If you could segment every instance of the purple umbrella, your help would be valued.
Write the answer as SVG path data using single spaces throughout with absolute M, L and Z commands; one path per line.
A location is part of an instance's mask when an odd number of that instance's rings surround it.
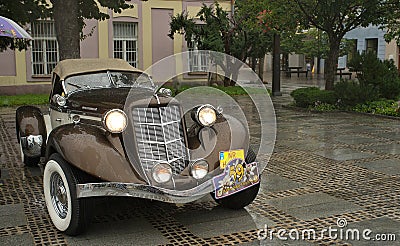
M 12 20 L 9 19 L 5 17 L 0 16 L 0 36 L 4 36 L 13 38 L 28 39 L 32 39 L 32 37 L 20 26 Z

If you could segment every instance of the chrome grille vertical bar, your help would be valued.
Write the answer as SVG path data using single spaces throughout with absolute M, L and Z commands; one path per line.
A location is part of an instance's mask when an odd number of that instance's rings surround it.
M 179 174 L 186 166 L 189 155 L 187 151 L 184 137 L 183 126 L 181 119 L 181 112 L 178 105 L 170 105 L 166 107 L 152 108 L 135 108 L 131 111 L 133 112 L 134 126 L 138 147 L 138 152 L 140 160 L 144 168 L 148 171 L 156 164 L 160 162 L 167 162 L 171 165 L 174 174 Z

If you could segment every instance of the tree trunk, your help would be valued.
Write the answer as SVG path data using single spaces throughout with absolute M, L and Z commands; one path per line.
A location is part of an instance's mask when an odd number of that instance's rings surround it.
M 251 57 L 251 67 L 254 72 L 256 72 L 257 58 L 255 57 Z
M 80 58 L 80 27 L 78 17 L 78 0 L 70 0 L 66 1 L 62 0 L 50 0 L 53 5 L 53 16 L 55 23 L 55 27 L 57 36 L 57 40 L 59 47 L 59 52 L 60 60 L 76 58 Z
M 281 96 L 282 94 L 280 90 L 281 89 L 280 80 L 280 35 L 276 33 L 274 34 L 273 57 L 273 67 L 272 86 L 272 95 L 275 96 Z
M 264 74 L 264 57 L 263 57 L 259 59 L 258 70 L 258 75 L 261 81 L 264 82 L 263 76 Z
M 336 73 L 338 58 L 339 57 L 340 41 L 342 39 L 330 39 L 330 45 L 329 43 L 330 48 L 328 52 L 327 57 L 325 69 L 324 73 L 325 73 L 326 84 L 325 85 L 325 90 L 333 90 L 334 88 L 334 84 Z

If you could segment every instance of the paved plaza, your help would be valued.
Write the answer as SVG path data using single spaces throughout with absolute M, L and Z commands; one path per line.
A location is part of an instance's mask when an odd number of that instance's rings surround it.
M 290 100 L 288 93 L 294 85 L 283 85 L 284 95 L 274 99 L 278 125 L 278 131 L 275 149 L 267 168 L 263 173 L 260 193 L 255 201 L 243 210 L 235 211 L 220 208 L 210 197 L 188 204 L 168 204 L 140 199 L 114 198 L 97 198 L 92 222 L 87 232 L 79 237 L 70 237 L 58 232 L 52 225 L 46 210 L 42 193 L 42 176 L 40 167 L 30 168 L 24 167 L 20 160 L 15 131 L 15 108 L 0 108 L 0 166 L 2 175 L 0 181 L 0 245 L 168 245 L 228 245 L 232 244 L 251 245 L 312 245 L 316 244 L 347 245 L 399 245 L 400 235 L 400 120 L 342 112 L 330 113 L 312 113 L 304 111 L 297 111 L 284 107 Z M 336 238 L 320 237 L 322 231 L 330 227 L 345 234 L 348 229 L 361 231 L 370 230 L 369 236 L 371 240 L 348 240 L 337 233 Z M 316 240 L 292 240 L 285 235 L 288 240 L 281 240 L 275 232 L 270 236 L 271 231 L 285 230 L 301 234 L 310 228 L 318 234 Z M 250 129 L 254 147 L 259 141 L 259 121 L 252 116 L 251 106 L 247 98 L 238 98 L 250 120 Z M 377 235 L 396 235 L 397 242 L 381 242 L 372 240 Z M 304 80 L 304 86 L 319 83 L 312 80 Z

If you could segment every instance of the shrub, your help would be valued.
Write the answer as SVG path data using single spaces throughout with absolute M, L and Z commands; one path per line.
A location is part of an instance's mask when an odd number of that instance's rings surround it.
M 364 104 L 359 104 L 354 107 L 353 110 L 357 112 L 369 113 L 376 114 L 392 116 L 400 116 L 399 111 L 399 107 L 397 102 L 393 100 L 378 100 L 380 101 L 375 101 Z
M 310 87 L 306 88 L 303 88 L 297 89 L 291 92 L 291 96 L 294 98 L 296 106 L 306 108 L 310 106 L 314 106 L 317 103 L 335 104 L 337 101 L 337 99 L 334 92 L 332 91 L 327 91 L 318 89 L 320 88 L 314 87 Z
M 350 61 L 348 65 L 351 71 L 356 71 L 359 82 L 361 86 L 365 86 L 368 91 L 371 86 L 375 90 L 378 98 L 395 99 L 399 98 L 400 92 L 400 80 L 397 69 L 393 61 L 382 61 L 376 57 L 376 54 L 372 53 L 365 53 L 357 55 Z
M 379 98 L 378 92 L 374 88 L 372 85 L 357 83 L 359 82 L 348 80 L 343 80 L 335 84 L 334 90 L 336 97 L 340 102 L 340 106 L 353 106 L 357 104 L 361 104 L 369 101 L 373 101 Z
M 326 103 L 319 103 L 317 102 L 314 106 L 310 106 L 310 109 L 316 111 L 324 112 L 337 110 L 339 108 L 335 105 Z

